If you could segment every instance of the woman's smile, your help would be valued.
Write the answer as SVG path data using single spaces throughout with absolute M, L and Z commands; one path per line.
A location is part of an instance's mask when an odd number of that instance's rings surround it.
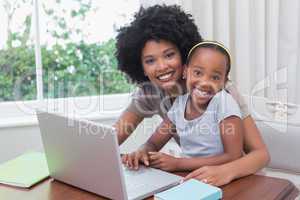
M 157 76 L 157 79 L 164 82 L 168 81 L 172 79 L 174 74 L 175 74 L 175 71 L 173 70 L 165 73 L 163 73 Z
M 173 43 L 163 40 L 155 41 L 157 40 L 149 40 L 145 45 L 142 51 L 142 56 L 141 58 L 144 70 L 145 75 L 148 77 L 151 82 L 155 84 L 162 89 L 166 91 L 171 91 L 176 88 L 178 83 L 182 76 L 183 71 L 183 67 L 179 50 Z

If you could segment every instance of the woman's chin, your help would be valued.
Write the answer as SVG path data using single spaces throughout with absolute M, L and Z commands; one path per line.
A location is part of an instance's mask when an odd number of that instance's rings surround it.
M 170 91 L 174 90 L 175 89 L 180 85 L 176 83 L 178 82 L 172 81 L 168 81 L 170 82 L 160 83 L 159 86 L 160 88 L 167 92 Z

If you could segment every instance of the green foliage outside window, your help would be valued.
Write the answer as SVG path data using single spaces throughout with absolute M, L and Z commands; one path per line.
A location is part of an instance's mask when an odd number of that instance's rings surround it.
M 16 47 L 18 48 L 11 48 L 3 50 L 0 50 L 0 72 L 1 70 L 0 77 L 0 101 L 20 100 L 21 99 L 27 100 L 36 98 L 36 88 L 35 67 L 34 48 Z
M 123 73 L 117 70 L 117 63 L 114 55 L 115 49 L 115 40 L 113 39 L 101 44 L 88 44 L 83 42 L 77 43 L 69 43 L 62 45 L 56 44 L 50 49 L 44 46 L 41 47 L 44 85 L 44 97 L 55 98 L 59 97 L 84 96 L 130 92 L 133 87 L 127 80 Z M 34 47 L 19 47 L 0 50 L 0 67 L 1 71 L 0 76 L 0 101 L 21 100 L 35 99 L 36 93 L 35 61 L 34 52 Z
M 105 42 L 99 43 L 88 43 L 84 41 L 89 35 L 84 30 L 72 25 L 71 21 L 78 22 L 85 22 L 87 14 L 98 11 L 93 6 L 94 1 L 74 0 L 70 1 L 71 5 L 78 5 L 73 8 L 64 7 L 61 1 L 57 0 L 48 5 L 48 1 L 40 1 L 42 9 L 46 16 L 45 24 L 50 23 L 54 25 L 45 31 L 51 35 L 52 45 L 42 44 L 41 49 L 43 72 L 43 78 L 44 98 L 53 98 L 97 95 L 130 92 L 134 86 L 128 82 L 124 74 L 117 70 L 117 62 L 114 55 L 115 51 L 115 40 L 111 39 Z M 18 10 L 26 5 L 33 6 L 32 0 L 13 1 L 3 0 L 0 5 L 3 6 L 8 22 L 6 47 L 0 50 L 0 101 L 33 100 L 37 97 L 36 84 L 35 49 L 33 43 L 29 38 L 32 23 L 32 11 L 25 17 L 22 25 L 23 29 L 15 31 L 11 27 L 15 14 Z M 63 15 L 72 17 L 67 21 Z M 80 38 L 80 41 L 76 40 L 72 38 Z M 50 4 L 55 7 L 49 8 Z

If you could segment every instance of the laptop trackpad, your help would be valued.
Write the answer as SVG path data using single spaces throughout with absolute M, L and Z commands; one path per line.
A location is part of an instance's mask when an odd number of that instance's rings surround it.
M 130 199 L 142 199 L 152 195 L 156 193 L 167 189 L 173 186 L 178 184 L 182 178 L 182 177 L 169 173 L 164 171 L 146 167 L 142 166 L 139 167 L 139 170 L 131 170 L 123 166 L 126 188 L 129 200 Z

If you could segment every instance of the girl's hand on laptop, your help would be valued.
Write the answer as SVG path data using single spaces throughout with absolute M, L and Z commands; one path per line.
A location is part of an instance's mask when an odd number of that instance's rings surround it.
M 139 162 L 142 162 L 145 166 L 149 166 L 149 157 L 147 151 L 143 149 L 141 149 L 136 151 L 135 151 L 129 154 L 124 154 L 122 157 L 122 163 L 127 167 L 130 169 L 138 170 L 139 166 Z
M 177 170 L 177 166 L 178 160 L 179 158 L 174 157 L 164 153 L 160 152 L 149 152 L 150 158 L 150 166 L 154 168 L 157 168 L 166 171 L 175 171 Z

